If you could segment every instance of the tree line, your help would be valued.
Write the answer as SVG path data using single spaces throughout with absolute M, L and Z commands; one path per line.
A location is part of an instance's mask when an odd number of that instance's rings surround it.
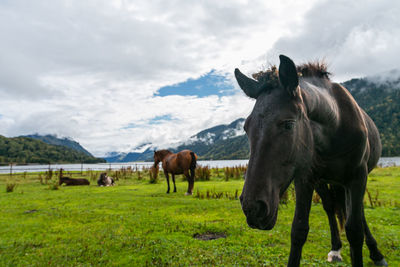
M 36 163 L 40 164 L 57 163 L 99 163 L 106 161 L 103 159 L 97 158 L 64 146 L 46 144 L 42 141 L 27 137 L 18 137 L 8 138 L 0 135 L 0 164 L 6 164 L 15 163 L 19 164 Z

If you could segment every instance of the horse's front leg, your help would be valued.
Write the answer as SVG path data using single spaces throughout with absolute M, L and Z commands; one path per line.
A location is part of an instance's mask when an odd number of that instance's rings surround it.
M 302 248 L 307 238 L 308 233 L 309 229 L 309 214 L 311 206 L 312 197 L 314 189 L 312 185 L 308 183 L 306 183 L 301 179 L 295 179 L 296 205 L 294 218 L 293 220 L 291 232 L 291 246 L 289 259 L 288 266 L 299 266 L 301 257 Z
M 315 189 L 318 194 L 321 198 L 324 209 L 328 217 L 331 235 L 331 250 L 328 254 L 328 261 L 333 262 L 342 261 L 342 258 L 340 254 L 340 250 L 342 247 L 342 243 L 340 239 L 340 236 L 338 227 L 335 214 L 335 200 L 332 196 L 326 183 L 316 185 Z
M 164 171 L 164 174 L 166 178 L 168 188 L 166 193 L 169 193 L 170 191 L 170 189 L 169 176 L 167 171 Z
M 355 170 L 353 176 L 348 178 L 351 179 L 349 183 L 346 187 L 346 204 L 348 212 L 346 226 L 345 224 L 346 235 L 350 245 L 350 250 L 352 265 L 354 267 L 363 266 L 362 248 L 364 240 L 364 233 L 363 210 L 363 200 L 365 191 L 367 176 L 367 170 L 366 166 L 362 166 Z

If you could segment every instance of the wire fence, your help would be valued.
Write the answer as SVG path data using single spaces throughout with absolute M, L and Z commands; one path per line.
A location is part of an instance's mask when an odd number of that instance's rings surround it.
M 0 174 L 9 174 L 20 173 L 45 172 L 51 170 L 58 170 L 62 168 L 65 171 L 70 172 L 74 172 L 78 171 L 82 172 L 87 171 L 97 171 L 118 170 L 124 168 L 131 168 L 135 170 L 141 170 L 146 168 L 150 168 L 153 164 L 153 162 L 129 162 L 127 163 L 109 163 L 87 164 L 84 163 L 80 164 L 51 164 L 43 165 L 37 164 L 19 165 L 11 164 L 4 166 L 0 166 Z M 248 160 L 214 160 L 206 161 L 198 161 L 198 165 L 221 168 L 237 166 L 242 165 L 246 165 L 248 162 Z M 400 166 L 400 157 L 383 157 L 379 160 L 378 165 L 380 167 L 387 167 Z
M 18 173 L 32 173 L 36 172 L 38 173 L 45 172 L 51 170 L 57 170 L 62 169 L 68 172 L 76 172 L 93 171 L 97 171 L 118 170 L 122 168 L 131 168 L 135 170 L 140 170 L 151 167 L 154 164 L 151 162 L 132 162 L 130 163 L 112 163 L 90 164 L 55 164 L 41 165 L 37 164 L 19 165 L 11 164 L 7 166 L 0 166 L 0 174 L 8 174 L 10 175 Z

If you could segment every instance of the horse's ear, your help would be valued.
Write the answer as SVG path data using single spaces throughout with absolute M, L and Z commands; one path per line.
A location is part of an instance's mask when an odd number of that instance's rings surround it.
M 279 74 L 279 78 L 280 82 L 284 88 L 288 91 L 288 93 L 294 96 L 296 93 L 298 84 L 299 86 L 299 81 L 296 67 L 294 63 L 289 57 L 280 54 L 279 59 L 280 57 Z
M 241 73 L 239 69 L 235 68 L 235 77 L 239 85 L 246 95 L 252 98 L 257 98 L 262 91 L 262 87 L 261 83 L 255 80 L 248 77 L 242 73 Z

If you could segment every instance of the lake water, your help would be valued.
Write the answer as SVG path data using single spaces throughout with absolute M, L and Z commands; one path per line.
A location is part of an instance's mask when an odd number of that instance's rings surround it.
M 0 173 L 10 173 L 10 169 L 13 173 L 34 172 L 42 172 L 47 171 L 50 167 L 53 171 L 62 168 L 66 171 L 76 171 L 99 170 L 118 169 L 131 167 L 131 168 L 140 170 L 143 168 L 148 168 L 152 166 L 154 162 L 128 162 L 126 163 L 110 163 L 88 164 L 62 164 L 40 165 L 36 165 L 32 164 L 28 165 L 8 166 L 0 166 Z M 231 167 L 241 165 L 246 165 L 248 162 L 248 160 L 214 160 L 212 161 L 198 161 L 198 164 L 204 166 L 223 168 L 224 167 Z
M 131 168 L 140 170 L 145 167 L 146 168 L 151 167 L 153 163 L 151 162 L 129 162 L 127 163 L 111 163 L 89 164 L 63 164 L 41 165 L 31 165 L 7 166 L 0 166 L 0 173 L 10 173 L 10 169 L 12 173 L 33 172 L 42 172 L 47 171 L 50 167 L 52 170 L 56 170 L 62 168 L 66 171 L 75 171 L 100 170 L 117 169 L 131 167 Z M 198 161 L 198 164 L 204 166 L 208 166 L 212 168 L 216 167 L 220 168 L 227 167 L 231 167 L 241 165 L 246 165 L 248 162 L 248 160 L 212 160 L 208 161 Z M 383 167 L 400 166 L 400 157 L 383 157 L 378 161 L 378 166 Z

